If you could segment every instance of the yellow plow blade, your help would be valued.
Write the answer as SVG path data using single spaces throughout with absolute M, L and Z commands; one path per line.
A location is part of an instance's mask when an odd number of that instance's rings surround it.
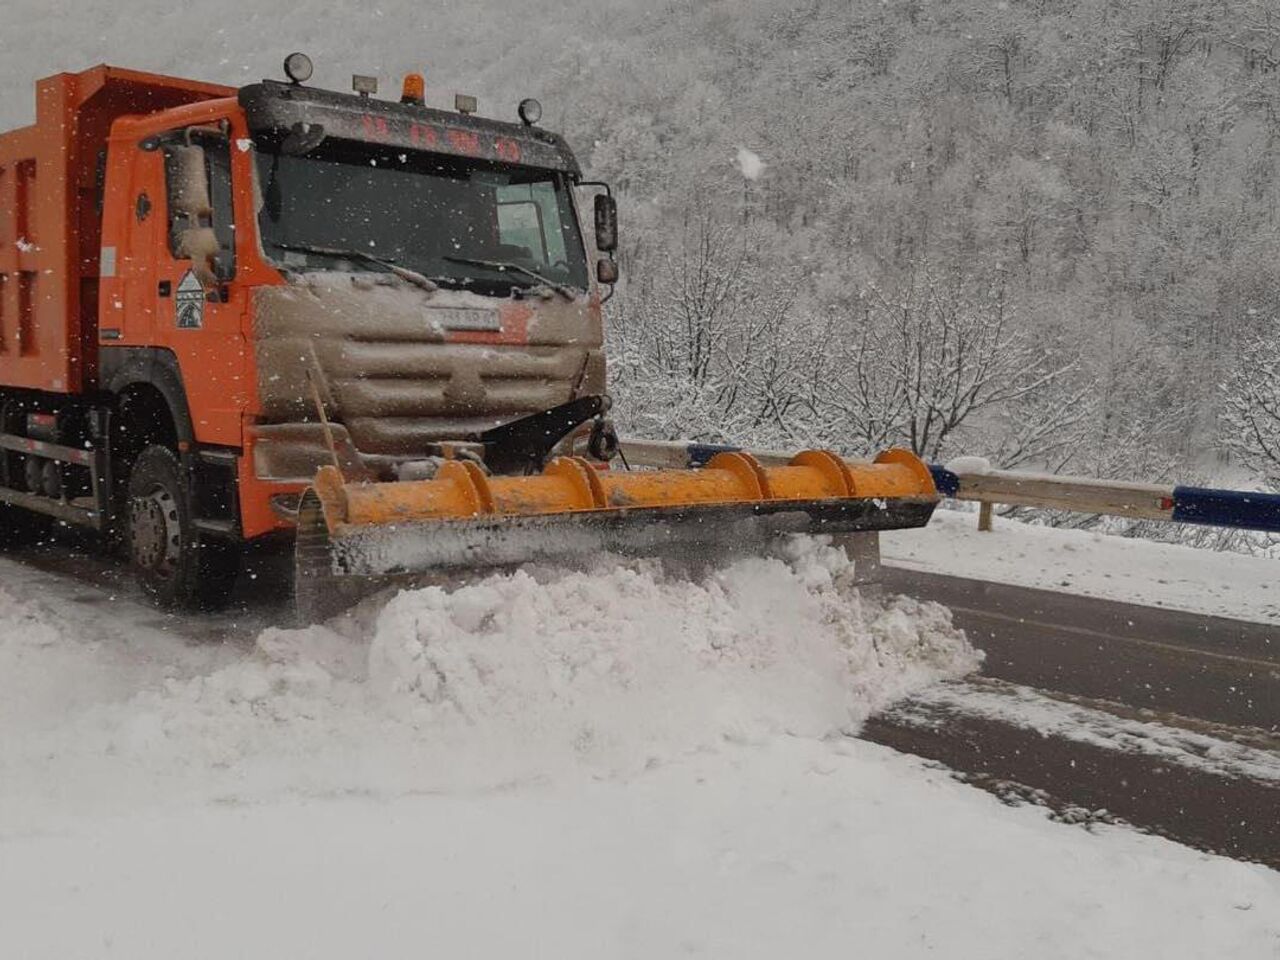
M 824 450 L 799 453 L 787 465 L 766 467 L 744 452 L 722 452 L 698 469 L 655 471 L 600 471 L 580 457 L 553 459 L 539 475 L 490 477 L 475 463 L 465 460 L 446 461 L 431 480 L 392 482 L 347 482 L 335 466 L 320 468 L 299 509 L 297 560 L 298 604 L 303 618 L 313 618 L 340 608 L 368 589 L 367 580 L 392 576 L 475 569 L 612 552 L 635 556 L 676 552 L 703 554 L 754 547 L 781 533 L 840 533 L 924 526 L 939 499 L 928 467 L 910 451 L 888 450 L 871 463 L 846 461 Z M 344 579 L 367 582 L 353 594 Z

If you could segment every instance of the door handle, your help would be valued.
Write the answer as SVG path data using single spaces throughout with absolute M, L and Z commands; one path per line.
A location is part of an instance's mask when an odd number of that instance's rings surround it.
M 172 282 L 168 280 L 163 280 L 158 282 L 158 296 L 162 298 L 166 298 L 171 296 L 172 286 Z

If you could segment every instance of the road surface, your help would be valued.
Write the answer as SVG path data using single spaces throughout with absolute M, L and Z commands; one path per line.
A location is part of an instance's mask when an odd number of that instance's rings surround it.
M 1280 866 L 1280 650 L 1279 627 L 885 567 L 884 587 L 949 605 L 955 621 L 987 655 L 982 678 L 898 705 L 867 723 L 863 736 L 886 745 L 945 763 L 976 784 L 1008 798 L 1049 803 L 1069 819 L 1119 819 L 1206 850 Z

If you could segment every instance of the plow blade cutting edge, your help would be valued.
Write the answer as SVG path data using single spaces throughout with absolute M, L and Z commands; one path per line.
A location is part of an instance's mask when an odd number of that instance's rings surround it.
M 537 475 L 490 477 L 475 463 L 460 459 L 444 463 L 433 480 L 393 482 L 347 482 L 336 467 L 322 467 L 300 503 L 296 553 L 296 594 L 299 617 L 310 622 L 331 615 L 395 577 L 493 568 L 535 561 L 581 558 L 608 552 L 632 556 L 709 556 L 762 549 L 776 535 L 788 533 L 845 533 L 925 526 L 939 498 L 928 467 L 910 452 L 890 449 L 870 463 L 846 461 L 826 451 L 801 452 L 785 466 L 763 467 L 746 452 L 721 452 L 699 469 L 629 472 L 599 471 L 581 457 L 558 458 Z

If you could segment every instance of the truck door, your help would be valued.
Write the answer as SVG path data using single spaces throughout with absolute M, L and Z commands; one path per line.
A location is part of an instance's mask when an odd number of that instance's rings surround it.
M 230 139 L 218 128 L 202 126 L 181 131 L 178 136 L 166 137 L 163 148 L 167 226 L 157 252 L 157 334 L 169 342 L 179 362 L 197 441 L 235 446 L 241 444 L 241 415 L 247 404 L 246 345 L 243 322 L 247 309 L 247 290 L 236 282 L 237 260 Z

